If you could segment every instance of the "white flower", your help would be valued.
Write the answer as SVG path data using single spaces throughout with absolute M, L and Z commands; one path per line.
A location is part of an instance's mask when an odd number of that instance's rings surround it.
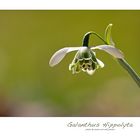
M 71 70 L 73 74 L 78 73 L 81 71 L 88 73 L 90 75 L 92 75 L 95 71 L 95 70 L 99 68 L 103 68 L 104 67 L 104 63 L 98 59 L 96 57 L 96 53 L 93 51 L 96 49 L 102 50 L 108 53 L 114 57 L 117 58 L 123 58 L 123 53 L 119 50 L 113 46 L 111 45 L 98 45 L 100 46 L 92 47 L 83 46 L 81 47 L 69 47 L 63 48 L 57 51 L 51 58 L 49 64 L 52 67 L 56 65 L 65 57 L 67 53 L 74 51 L 78 51 L 77 52 L 72 62 L 69 66 L 69 70 Z
M 49 64 L 52 67 L 59 63 L 66 55 L 68 53 L 73 51 L 77 51 L 77 52 L 72 62 L 69 66 L 69 70 L 72 71 L 73 74 L 78 73 L 81 71 L 88 73 L 90 75 L 92 75 L 95 71 L 95 70 L 99 68 L 103 68 L 104 67 L 104 63 L 98 59 L 96 57 L 96 53 L 93 51 L 97 49 L 102 50 L 108 53 L 114 57 L 120 59 L 124 58 L 123 57 L 123 53 L 118 49 L 114 47 L 115 45 L 112 40 L 111 34 L 111 30 L 112 24 L 109 24 L 106 29 L 105 32 L 105 40 L 96 33 L 92 31 L 86 33 L 83 38 L 83 43 L 81 47 L 69 47 L 63 48 L 56 52 L 51 58 Z M 106 45 L 101 45 L 93 47 L 88 47 L 89 42 L 89 38 L 91 34 L 93 34 L 100 38 Z

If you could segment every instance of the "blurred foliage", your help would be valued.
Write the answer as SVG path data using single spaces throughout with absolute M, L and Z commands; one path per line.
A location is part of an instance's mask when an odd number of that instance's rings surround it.
M 75 53 L 68 54 L 64 60 L 60 64 L 53 68 L 50 68 L 48 64 L 50 58 L 55 51 L 66 46 L 80 46 L 82 43 L 82 39 L 84 34 L 89 31 L 95 31 L 102 36 L 104 35 L 104 30 L 109 23 L 113 24 L 112 32 L 113 40 L 118 48 L 124 52 L 126 59 L 139 75 L 140 69 L 140 34 L 140 11 L 132 11 L 86 10 L 60 10 L 32 11 L 12 11 L 0 11 L 0 116 L 140 116 L 140 89 L 131 78 L 118 63 L 114 61 L 111 56 L 106 53 L 101 51 L 97 51 L 97 57 L 105 63 L 105 67 L 96 71 L 94 75 L 90 76 L 84 73 L 81 73 L 74 75 L 68 70 L 68 66 L 71 62 Z M 100 40 L 93 36 L 92 37 L 90 43 L 91 46 L 103 43 Z

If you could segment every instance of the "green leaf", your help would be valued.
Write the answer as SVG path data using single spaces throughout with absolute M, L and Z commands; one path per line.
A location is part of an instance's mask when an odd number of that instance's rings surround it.
M 111 27 L 112 29 L 113 24 L 109 24 L 106 29 L 105 32 L 105 41 L 106 41 L 108 45 L 112 45 L 115 46 L 115 44 L 112 40 L 111 31 Z

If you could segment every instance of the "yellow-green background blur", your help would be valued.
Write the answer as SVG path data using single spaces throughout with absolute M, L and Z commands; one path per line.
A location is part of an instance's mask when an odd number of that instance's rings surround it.
M 105 67 L 102 69 L 98 69 L 92 77 L 82 72 L 78 74 L 74 75 L 67 69 L 72 60 L 76 52 L 69 53 L 60 64 L 52 68 L 48 64 L 50 59 L 54 52 L 66 46 L 81 46 L 83 35 L 90 30 L 95 31 L 102 36 L 104 36 L 104 30 L 109 23 L 113 23 L 112 33 L 113 39 L 116 44 L 116 47 L 123 51 L 126 59 L 139 75 L 140 73 L 140 11 L 106 11 L 102 10 L 96 11 L 92 10 L 78 11 L 74 10 L 68 11 L 59 10 L 45 11 L 0 11 L 0 116 L 79 116 L 140 116 L 140 89 L 123 68 L 108 54 L 102 51 L 96 51 L 97 57 L 105 63 Z M 91 36 L 90 45 L 104 44 L 94 36 Z

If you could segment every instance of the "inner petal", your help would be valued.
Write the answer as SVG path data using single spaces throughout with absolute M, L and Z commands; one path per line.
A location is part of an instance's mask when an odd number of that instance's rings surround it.
M 96 69 L 94 70 L 88 70 L 88 68 L 86 72 L 90 75 L 94 75 L 92 74 L 94 73 Z

